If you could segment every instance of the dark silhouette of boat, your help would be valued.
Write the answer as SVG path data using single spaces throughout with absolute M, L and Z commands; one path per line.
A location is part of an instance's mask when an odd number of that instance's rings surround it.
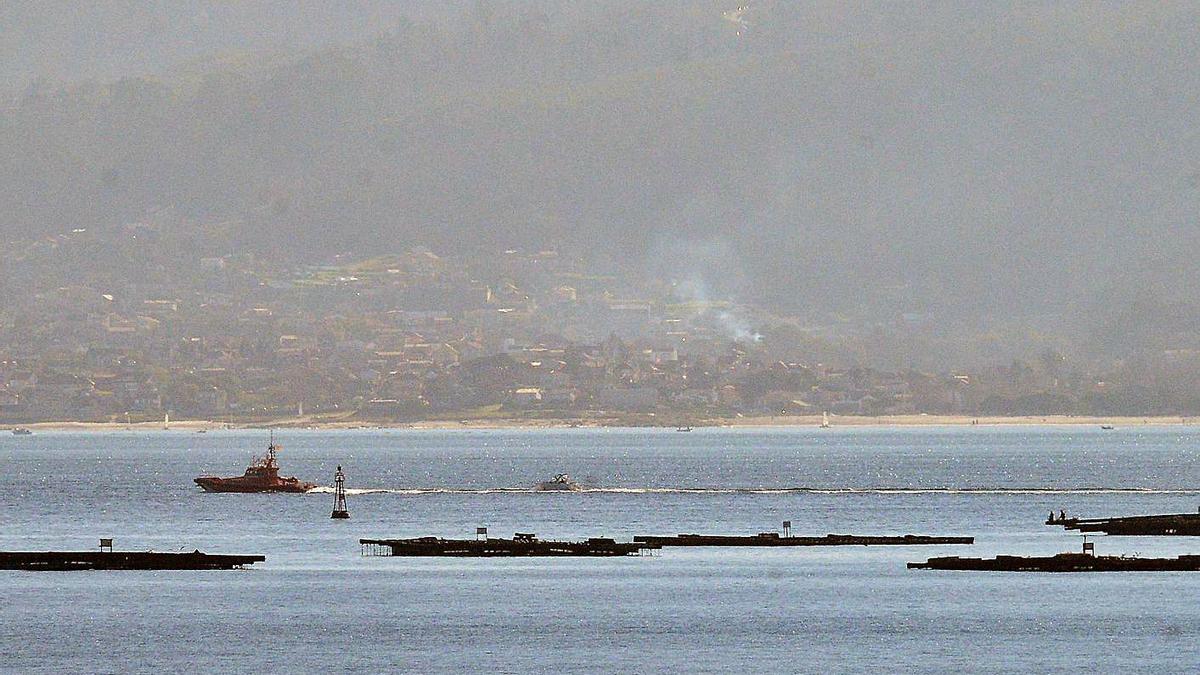
M 205 491 L 214 492 L 263 493 L 270 492 L 304 493 L 318 486 L 314 484 L 301 481 L 294 477 L 280 477 L 276 454 L 281 447 L 275 443 L 272 435 L 266 455 L 255 460 L 246 470 L 243 476 L 227 478 L 211 476 L 201 476 L 194 479 L 195 483 L 202 487 Z

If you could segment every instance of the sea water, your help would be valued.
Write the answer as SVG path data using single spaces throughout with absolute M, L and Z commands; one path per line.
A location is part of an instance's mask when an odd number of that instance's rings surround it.
M 969 573 L 907 570 L 904 563 L 941 555 L 1047 555 L 1080 548 L 1081 537 L 1043 524 L 1050 510 L 1085 516 L 1191 512 L 1200 504 L 1200 431 L 1187 427 L 1103 430 L 1078 427 L 753 429 L 373 430 L 279 432 L 281 473 L 328 485 L 338 464 L 346 471 L 351 520 L 330 520 L 333 496 L 327 488 L 307 494 L 209 494 L 191 482 L 197 474 L 238 475 L 268 441 L 264 431 L 70 433 L 0 436 L 0 550 L 93 550 L 101 537 L 113 537 L 116 549 L 264 554 L 268 560 L 243 571 L 0 572 L 0 668 L 16 672 L 279 672 L 339 671 L 651 672 L 1006 671 L 1195 672 L 1200 664 L 1200 573 L 1062 574 Z M 481 525 L 494 537 L 525 531 L 562 539 L 684 533 L 744 534 L 776 530 L 789 519 L 794 533 L 975 535 L 974 546 L 781 548 L 667 548 L 653 556 L 620 558 L 428 559 L 362 557 L 358 539 L 433 536 L 471 538 Z M 1200 538 L 1096 537 L 1096 553 L 1165 556 L 1200 552 Z M 566 472 L 589 488 L 579 493 L 534 493 L 530 486 Z

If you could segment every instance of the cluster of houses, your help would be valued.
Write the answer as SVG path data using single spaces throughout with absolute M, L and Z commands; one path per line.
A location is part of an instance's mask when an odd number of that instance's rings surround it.
M 1013 374 L 976 375 L 842 368 L 794 359 L 795 349 L 773 339 L 770 317 L 731 303 L 682 301 L 665 288 L 650 288 L 629 276 L 595 274 L 554 252 L 509 252 L 465 261 L 417 249 L 400 254 L 283 269 L 250 257 L 204 257 L 177 263 L 169 284 L 135 277 L 116 286 L 103 279 L 33 288 L 0 308 L 0 420 L 143 420 L 163 417 L 239 420 L 291 414 L 355 415 L 373 420 L 483 415 L 568 416 L 609 413 L 675 414 L 692 416 L 947 413 L 976 412 L 990 395 L 1042 392 L 1059 386 L 1045 377 L 1013 385 Z M 729 330 L 733 316 L 756 331 Z

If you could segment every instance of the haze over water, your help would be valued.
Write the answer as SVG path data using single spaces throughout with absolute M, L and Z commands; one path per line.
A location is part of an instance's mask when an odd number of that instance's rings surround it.
M 667 430 L 359 431 L 283 432 L 282 473 L 327 484 L 337 463 L 349 475 L 351 521 L 330 521 L 331 495 L 204 494 L 190 480 L 203 472 L 236 476 L 267 441 L 262 432 L 40 433 L 27 437 L 0 436 L 1 550 L 88 549 L 111 535 L 119 548 L 266 554 L 267 562 L 241 572 L 0 573 L 0 636 L 7 669 L 19 672 L 158 672 L 183 666 L 230 672 L 343 670 L 658 671 L 994 670 L 1191 672 L 1197 663 L 1196 576 L 1180 573 L 1050 575 L 909 571 L 904 563 L 936 555 L 1050 554 L 1079 548 L 1080 538 L 1041 524 L 1050 509 L 1088 516 L 1193 511 L 1200 500 L 1196 430 L 1183 427 L 1106 431 L 1091 428 L 701 429 L 685 434 Z M 976 546 L 665 550 L 654 557 L 615 559 L 416 559 L 359 557 L 359 537 L 469 536 L 482 524 L 498 537 L 525 530 L 550 539 L 690 532 L 751 533 L 776 529 L 787 518 L 796 534 L 973 534 Z M 1190 538 L 1097 538 L 1098 554 L 1174 555 L 1196 552 Z M 535 494 L 522 489 L 563 471 L 594 486 L 579 494 Z

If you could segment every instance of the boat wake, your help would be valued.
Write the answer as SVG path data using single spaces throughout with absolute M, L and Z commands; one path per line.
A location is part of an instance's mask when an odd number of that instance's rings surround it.
M 514 487 L 510 488 L 487 488 L 481 489 L 459 488 L 346 488 L 345 493 L 350 496 L 357 495 L 381 494 L 418 495 L 454 494 L 492 494 L 515 493 L 533 493 L 534 489 L 527 487 Z M 334 488 L 326 486 L 319 486 L 308 491 L 309 494 L 316 493 L 334 493 Z
M 539 491 L 531 487 L 468 488 L 438 488 L 346 488 L 346 495 L 384 494 L 421 495 L 550 494 L 683 494 L 710 495 L 751 494 L 769 495 L 790 494 L 839 495 L 920 495 L 924 494 L 935 495 L 1094 495 L 1117 494 L 1174 495 L 1200 495 L 1200 489 L 1183 489 L 1092 487 L 892 487 L 836 487 L 830 488 L 808 487 L 784 487 L 780 488 L 762 487 L 584 487 L 575 491 Z M 308 493 L 334 493 L 334 487 L 323 486 L 312 489 Z

